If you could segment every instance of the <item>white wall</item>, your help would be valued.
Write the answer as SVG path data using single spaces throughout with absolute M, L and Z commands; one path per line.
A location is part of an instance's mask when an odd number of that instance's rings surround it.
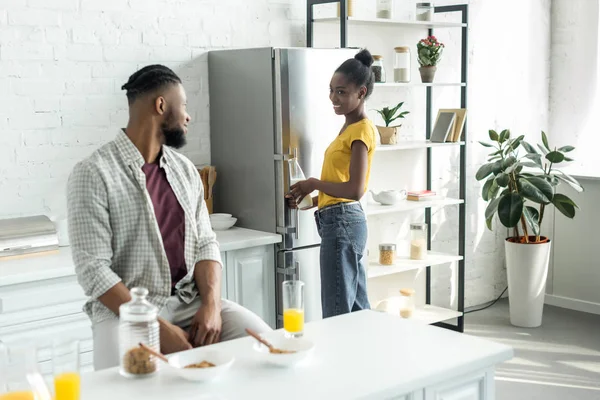
M 186 154 L 197 164 L 210 162 L 209 147 L 206 51 L 210 48 L 273 45 L 283 46 L 304 45 L 305 2 L 297 0 L 103 0 L 4 0 L 0 12 L 0 120 L 0 218 L 19 215 L 65 213 L 64 185 L 72 166 L 102 144 L 111 139 L 127 119 L 125 96 L 119 88 L 137 68 L 150 63 L 166 63 L 182 77 L 189 96 L 193 122 Z M 489 128 L 510 128 L 516 133 L 537 134 L 548 126 L 548 92 L 550 49 L 550 0 L 473 0 L 470 8 L 467 221 L 467 305 L 479 304 L 494 298 L 504 289 L 506 282 L 503 264 L 503 230 L 486 231 L 483 214 L 485 205 L 479 196 L 480 184 L 474 180 L 475 171 L 485 159 L 485 150 L 476 143 L 485 139 Z M 418 107 L 424 103 L 424 91 L 411 93 L 394 89 L 382 94 L 377 105 L 375 98 L 370 107 L 405 100 L 411 113 L 401 130 L 406 137 L 424 132 Z M 456 249 L 456 208 L 437 212 L 433 229 L 440 249 Z M 458 78 L 459 31 L 441 31 L 437 34 L 448 46 L 437 79 Z M 456 187 L 457 152 L 440 151 L 435 165 L 439 178 L 434 184 L 439 190 Z M 387 61 L 391 62 L 391 47 L 403 44 L 415 45 L 421 34 L 403 34 L 384 30 L 380 35 L 367 31 L 363 33 L 377 40 L 373 52 L 387 51 Z M 458 106 L 456 89 L 435 91 L 435 107 Z M 400 16 L 410 17 L 414 11 L 414 1 L 396 2 Z M 436 292 L 442 300 L 449 291 L 446 276 L 439 276 Z M 373 176 L 373 187 L 379 191 L 385 183 L 380 176 Z M 357 0 L 368 13 L 373 0 Z M 409 157 L 396 162 L 408 162 L 404 168 L 410 168 L 411 162 Z M 389 234 L 398 236 L 402 228 L 398 227 Z M 337 36 L 328 38 L 338 46 Z M 416 153 L 413 163 L 422 160 Z M 418 79 L 415 66 L 414 79 Z
M 0 8 L 0 158 L 0 218 L 36 214 L 60 215 L 65 212 L 65 182 L 74 164 L 114 137 L 118 129 L 127 123 L 127 100 L 120 87 L 136 69 L 151 63 L 162 63 L 174 69 L 184 81 L 193 120 L 189 132 L 189 144 L 183 151 L 197 164 L 210 163 L 208 91 L 206 51 L 210 48 L 237 46 L 302 45 L 304 41 L 304 7 L 297 0 L 204 0 L 2 0 Z

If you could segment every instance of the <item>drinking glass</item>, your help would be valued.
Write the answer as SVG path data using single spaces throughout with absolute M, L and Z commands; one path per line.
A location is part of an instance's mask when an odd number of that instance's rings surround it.
M 55 400 L 80 400 L 80 374 L 79 351 L 79 341 L 75 340 L 68 340 L 66 341 L 58 341 L 53 344 L 52 360 L 54 379 Z
M 304 327 L 304 282 L 296 280 L 282 282 L 283 288 L 283 316 L 284 330 L 287 337 L 300 337 L 303 335 Z

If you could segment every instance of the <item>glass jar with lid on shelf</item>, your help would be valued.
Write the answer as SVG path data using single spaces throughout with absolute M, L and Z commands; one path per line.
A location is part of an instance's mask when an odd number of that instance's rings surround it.
M 377 18 L 386 19 L 392 19 L 393 17 L 393 0 L 377 0 L 376 3 L 376 14 Z
M 417 3 L 416 8 L 416 20 L 419 21 L 433 21 L 434 8 L 433 3 L 429 2 L 420 2 L 422 3 Z
M 399 315 L 403 318 L 411 318 L 415 311 L 415 302 L 414 298 L 415 290 L 411 288 L 404 288 L 400 290 L 400 294 Z
M 394 82 L 399 83 L 406 83 L 410 82 L 411 78 L 411 55 L 410 48 L 405 46 L 394 47 L 395 52 L 394 67 Z
M 377 83 L 385 83 L 386 81 L 386 73 L 383 64 L 383 56 L 379 55 L 373 55 L 374 62 L 373 63 L 371 67 L 372 72 L 373 70 L 374 77 L 374 81 Z
M 410 259 L 417 260 L 423 260 L 427 258 L 427 223 L 411 223 L 410 226 L 411 237 L 410 244 Z

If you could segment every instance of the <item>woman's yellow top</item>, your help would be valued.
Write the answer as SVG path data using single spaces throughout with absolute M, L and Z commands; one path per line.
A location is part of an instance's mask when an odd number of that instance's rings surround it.
M 367 118 L 350 125 L 330 144 L 325 153 L 321 176 L 321 180 L 326 182 L 339 183 L 348 182 L 350 178 L 351 146 L 354 141 L 361 141 L 366 145 L 368 153 L 368 166 L 364 191 L 367 190 L 370 174 L 372 158 L 376 147 L 376 126 L 368 119 Z M 318 199 L 318 209 L 342 202 L 350 202 L 354 200 L 332 197 L 323 192 L 319 192 Z

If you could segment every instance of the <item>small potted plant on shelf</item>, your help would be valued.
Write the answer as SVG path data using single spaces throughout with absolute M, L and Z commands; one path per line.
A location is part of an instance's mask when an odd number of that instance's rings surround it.
M 429 36 L 426 38 L 420 40 L 417 44 L 417 55 L 420 66 L 419 70 L 421 77 L 422 83 L 429 83 L 433 82 L 438 63 L 440 60 L 444 48 L 444 44 L 439 42 L 435 36 Z
M 404 102 L 401 102 L 392 108 L 386 107 L 376 110 L 381 116 L 386 126 L 377 126 L 380 136 L 381 140 L 381 144 L 386 145 L 393 144 L 397 144 L 397 132 L 401 126 L 401 125 L 390 126 L 391 123 L 398 119 L 405 118 L 405 115 L 409 113 L 408 111 L 400 112 L 401 107 L 403 106 Z
M 574 218 L 577 205 L 567 196 L 557 192 L 559 185 L 564 182 L 580 193 L 584 188 L 573 178 L 556 167 L 564 161 L 574 161 L 565 155 L 575 149 L 570 145 L 552 149 L 549 145 L 546 134 L 542 131 L 542 144 L 537 144 L 537 148 L 523 140 L 524 136 L 511 139 L 509 130 L 504 130 L 499 134 L 490 129 L 489 136 L 493 143 L 479 142 L 484 146 L 492 149 L 487 163 L 480 167 L 476 174 L 476 179 L 480 181 L 486 179 L 482 189 L 482 197 L 488 204 L 485 213 L 487 226 L 491 231 L 493 218 L 497 214 L 502 225 L 513 230 L 513 234 L 505 240 L 505 248 L 511 324 L 522 327 L 536 327 L 541 326 L 551 242 L 549 237 L 541 235 L 541 226 L 547 208 L 552 206 L 568 218 Z M 527 153 L 522 156 L 517 153 L 521 147 Z

